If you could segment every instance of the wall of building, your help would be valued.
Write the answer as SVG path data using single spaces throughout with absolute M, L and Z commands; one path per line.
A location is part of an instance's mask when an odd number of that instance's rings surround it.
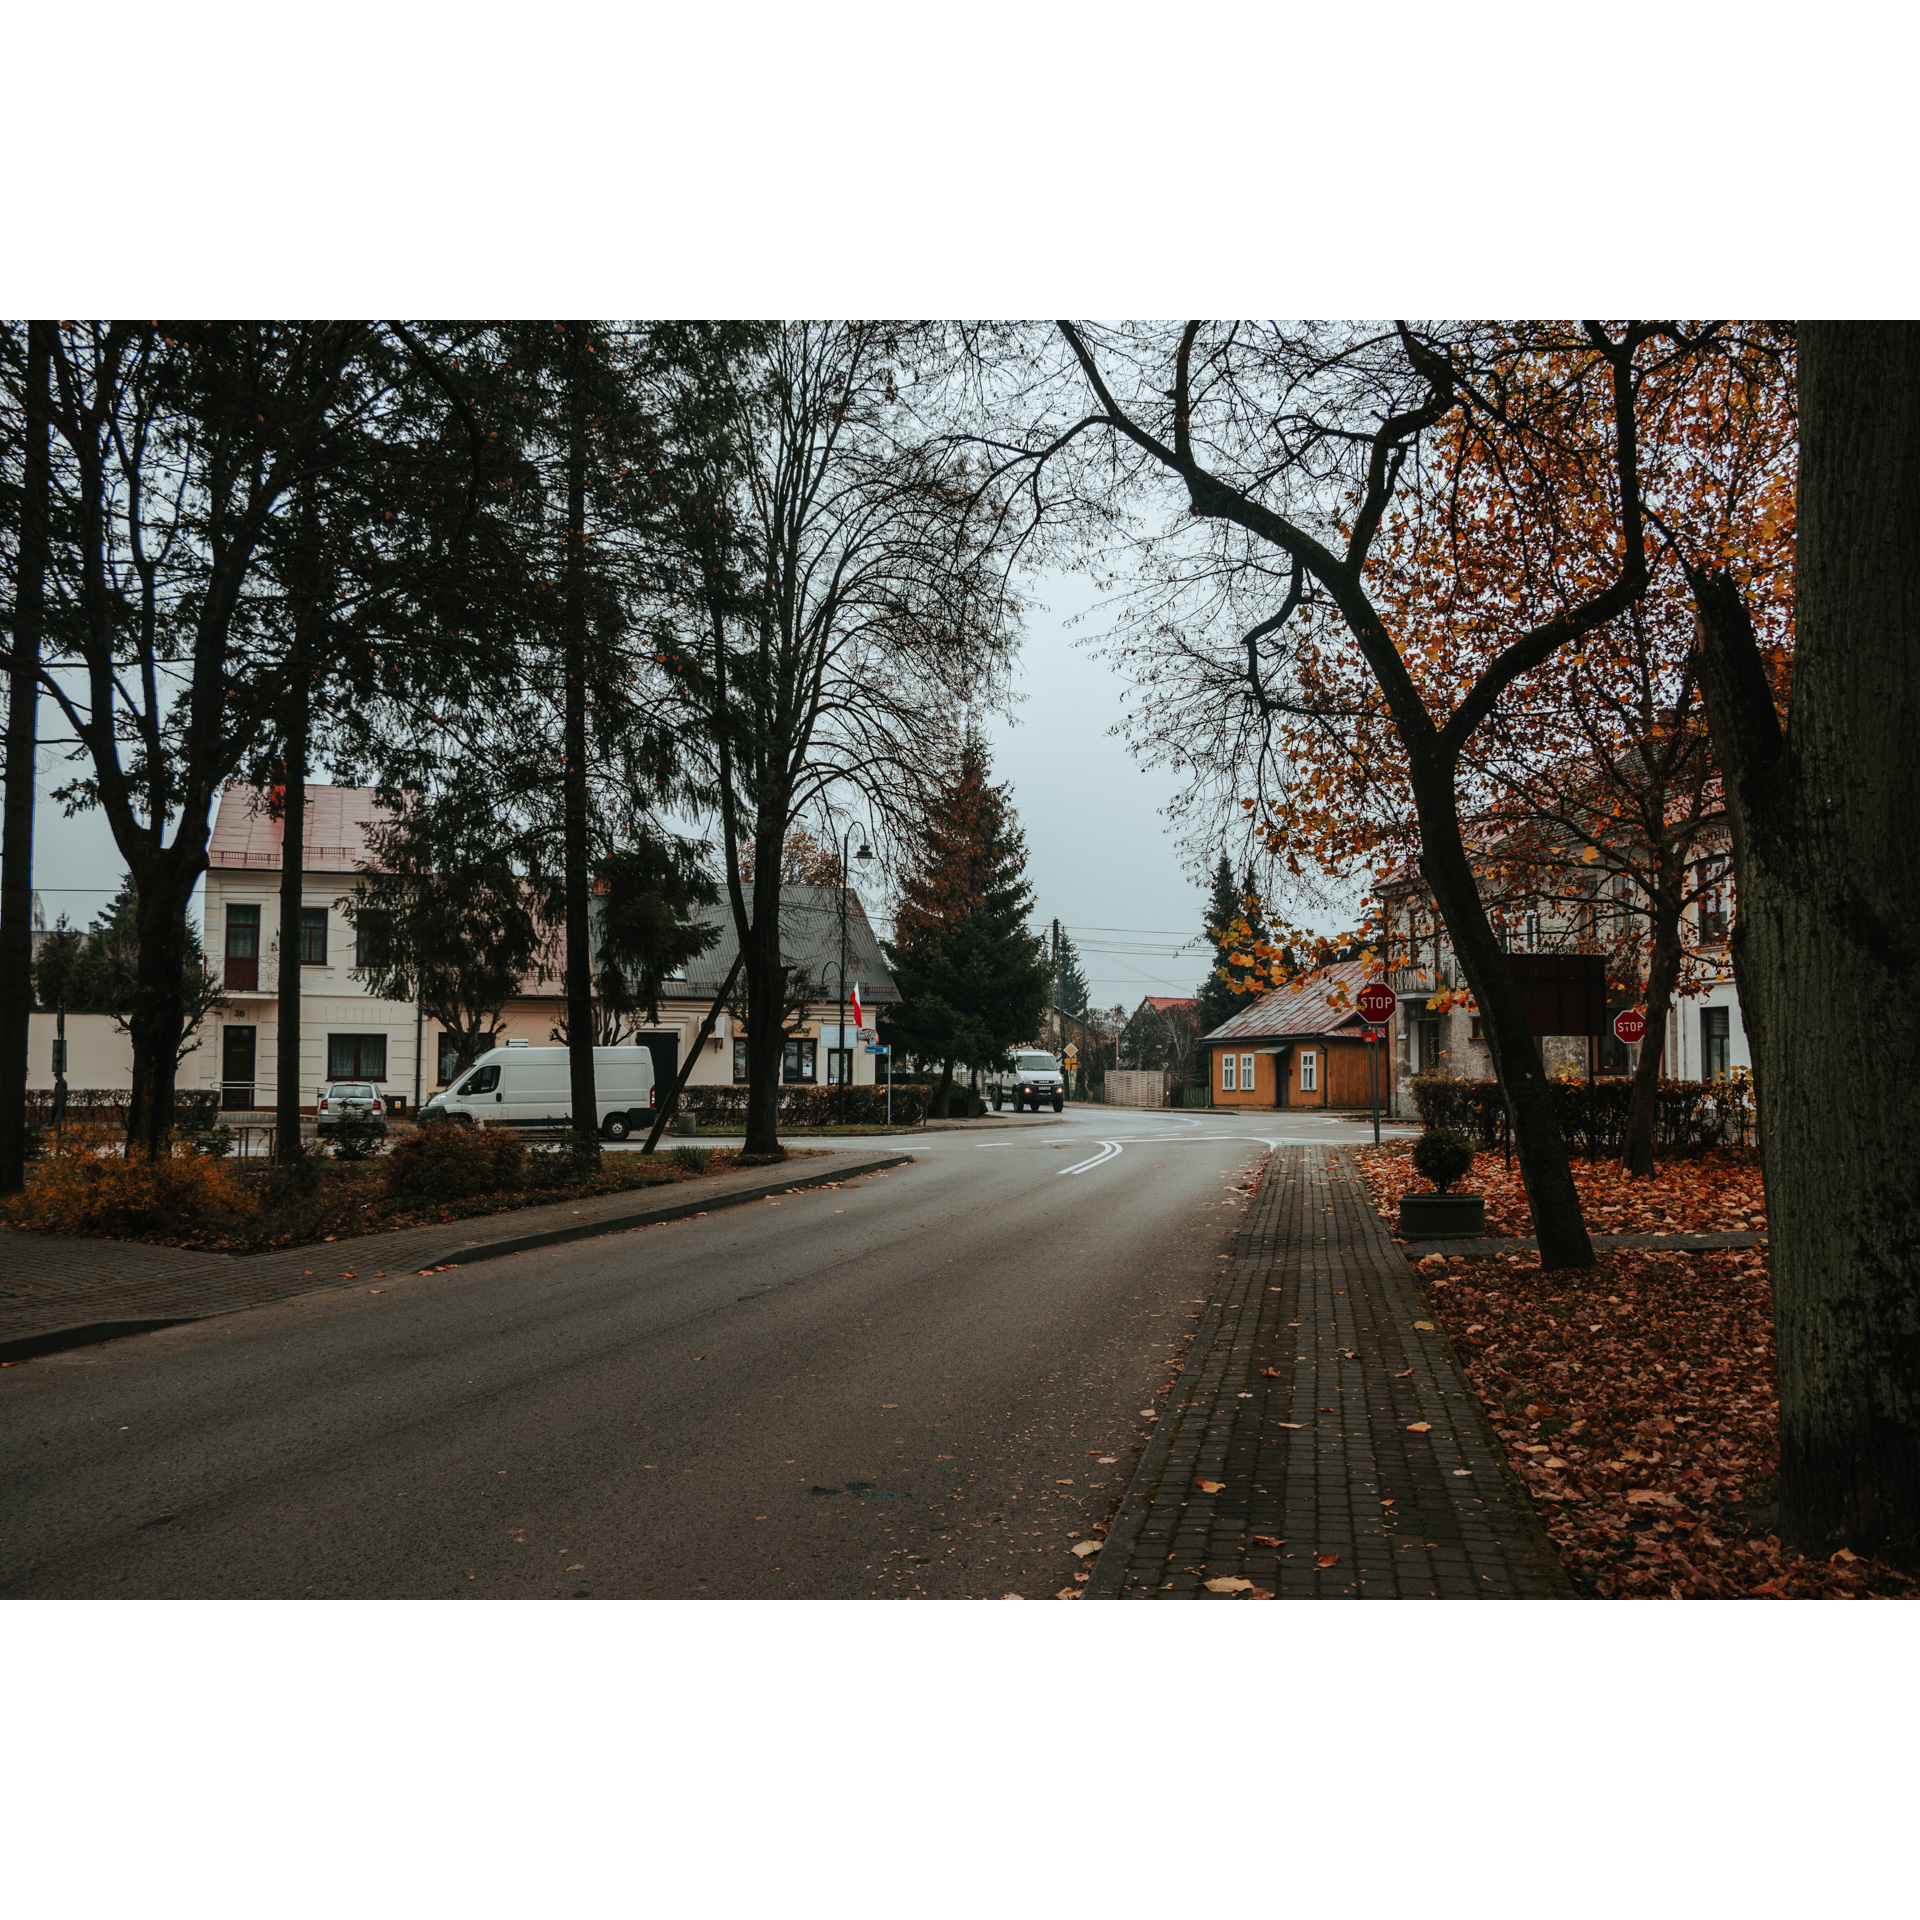
M 132 1062 L 131 1038 L 117 1028 L 110 1014 L 68 1014 L 65 1020 L 69 1062 L 65 1076 L 69 1090 L 130 1090 Z M 33 1011 L 30 1016 L 27 1090 L 53 1089 L 52 1054 L 59 1016 L 52 1012 Z M 193 1055 L 180 1072 L 183 1083 L 193 1070 Z

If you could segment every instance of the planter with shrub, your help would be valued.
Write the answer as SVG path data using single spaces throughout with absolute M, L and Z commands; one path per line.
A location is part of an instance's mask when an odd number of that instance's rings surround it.
M 1474 1158 L 1474 1144 L 1462 1134 L 1443 1128 L 1433 1128 L 1422 1135 L 1410 1155 L 1416 1171 L 1433 1184 L 1435 1191 L 1404 1194 L 1399 1207 L 1399 1232 L 1403 1239 L 1474 1237 L 1485 1234 L 1484 1197 L 1477 1193 L 1456 1193 L 1449 1190 L 1471 1170 Z

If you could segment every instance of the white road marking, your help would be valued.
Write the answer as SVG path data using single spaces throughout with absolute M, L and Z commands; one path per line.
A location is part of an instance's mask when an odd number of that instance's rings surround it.
M 1102 1152 L 1073 1166 L 1058 1170 L 1059 1175 L 1075 1174 L 1097 1166 L 1120 1154 L 1123 1150 L 1119 1141 L 1101 1141 Z

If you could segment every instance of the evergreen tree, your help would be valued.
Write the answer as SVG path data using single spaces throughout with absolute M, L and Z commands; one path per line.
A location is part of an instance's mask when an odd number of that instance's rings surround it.
M 1057 920 L 1051 926 L 1050 972 L 1054 1002 L 1062 1013 L 1071 1018 L 1085 1019 L 1090 1006 L 1090 988 L 1073 942 Z
M 1003 1062 L 1012 1047 L 1032 1039 L 1051 987 L 1049 957 L 1041 940 L 1027 929 L 1034 896 L 1025 876 L 1025 846 L 1004 788 L 989 786 L 987 754 L 977 737 L 963 746 L 958 771 L 939 809 L 920 821 L 888 959 L 904 999 L 882 1019 L 887 1043 L 942 1067 L 932 1112 L 945 1115 L 955 1066 L 988 1067 Z
M 1203 1034 L 1213 1031 L 1231 1017 L 1242 1003 L 1224 976 L 1230 973 L 1225 945 L 1229 929 L 1240 907 L 1227 857 L 1222 852 L 1214 874 L 1206 911 L 1205 927 L 1213 946 L 1213 967 L 1197 990 L 1199 1027 Z

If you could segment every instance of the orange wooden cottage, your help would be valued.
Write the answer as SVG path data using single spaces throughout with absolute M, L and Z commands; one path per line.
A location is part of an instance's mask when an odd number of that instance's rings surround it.
M 1199 1047 L 1207 1058 L 1212 1106 L 1250 1108 L 1365 1108 L 1370 1102 L 1368 1054 L 1381 1046 L 1361 1038 L 1369 1029 L 1352 1004 L 1368 977 L 1366 962 L 1336 963 L 1298 984 L 1265 994 L 1200 1040 Z M 1384 1056 L 1380 1063 L 1382 1100 L 1391 1094 L 1390 1066 Z

